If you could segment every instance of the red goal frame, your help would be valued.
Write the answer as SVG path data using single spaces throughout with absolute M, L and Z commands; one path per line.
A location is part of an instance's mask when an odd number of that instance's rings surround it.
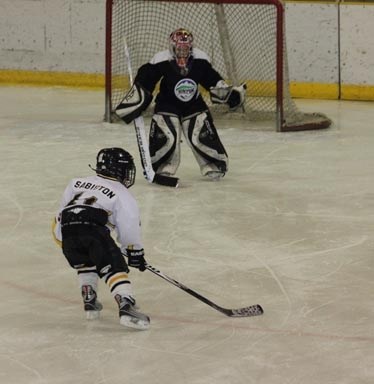
M 285 51 L 285 9 L 283 3 L 279 0 L 168 0 L 168 3 L 197 3 L 220 4 L 237 4 L 260 5 L 271 5 L 275 7 L 276 13 L 276 53 L 275 76 L 276 80 L 275 99 L 275 120 L 276 131 L 294 131 L 310 129 L 318 129 L 327 127 L 332 123 L 329 119 L 322 115 L 325 118 L 317 122 L 313 121 L 298 121 L 291 124 L 287 123 L 284 109 L 285 97 L 289 97 L 289 88 L 285 91 L 284 86 L 290 87 L 288 83 L 285 86 L 285 81 L 288 81 L 288 74 L 285 79 L 285 62 L 286 58 Z M 105 121 L 112 122 L 113 114 L 112 95 L 112 36 L 113 4 L 119 1 L 127 1 L 125 0 L 106 0 L 106 28 L 105 59 Z M 165 3 L 165 0 L 147 0 L 147 3 L 161 2 Z

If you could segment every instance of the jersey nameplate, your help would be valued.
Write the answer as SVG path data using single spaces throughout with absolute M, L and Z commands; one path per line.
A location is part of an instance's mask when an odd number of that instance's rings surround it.
M 91 183 L 87 182 L 82 182 L 78 180 L 74 185 L 75 188 L 90 190 L 97 190 L 101 192 L 105 195 L 111 199 L 112 198 L 115 196 L 116 196 L 115 193 L 108 188 L 104 186 Z

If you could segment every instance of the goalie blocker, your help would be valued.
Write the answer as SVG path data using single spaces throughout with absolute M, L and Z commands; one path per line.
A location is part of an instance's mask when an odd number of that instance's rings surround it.
M 134 83 L 129 91 L 121 102 L 116 109 L 116 113 L 127 125 L 136 118 L 140 116 L 143 111 L 147 109 L 152 100 L 152 95 L 144 88 L 138 83 Z
M 231 86 L 227 85 L 225 81 L 221 80 L 215 86 L 209 89 L 211 102 L 217 104 L 227 104 L 232 112 L 233 111 L 242 106 L 245 100 L 246 88 L 246 83 L 239 86 Z

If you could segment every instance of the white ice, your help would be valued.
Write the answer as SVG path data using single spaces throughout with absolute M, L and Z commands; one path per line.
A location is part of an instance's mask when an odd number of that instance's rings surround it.
M 370 384 L 374 383 L 374 239 L 374 103 L 366 102 L 298 100 L 301 110 L 323 112 L 335 121 L 329 130 L 289 133 L 256 130 L 251 124 L 237 121 L 215 121 L 230 158 L 230 171 L 220 183 L 204 180 L 190 151 L 183 142 L 182 162 L 178 174 L 182 184 L 176 190 L 147 183 L 142 174 L 133 126 L 103 123 L 104 92 L 48 88 L 1 87 L 0 92 L 0 242 L 1 256 L 0 279 L 0 384 Z M 91 174 L 88 164 L 95 164 L 96 151 L 107 146 L 122 146 L 135 156 L 138 169 L 137 182 L 132 190 L 140 205 L 146 258 L 150 264 L 225 308 L 237 308 L 258 303 L 264 307 L 265 315 L 252 318 L 229 318 L 149 272 L 132 271 L 131 276 L 139 306 L 151 317 L 151 330 L 143 332 L 132 332 L 120 327 L 116 305 L 102 281 L 99 294 L 104 306 L 101 319 L 89 323 L 85 319 L 75 274 L 52 239 L 50 224 L 69 178 Z

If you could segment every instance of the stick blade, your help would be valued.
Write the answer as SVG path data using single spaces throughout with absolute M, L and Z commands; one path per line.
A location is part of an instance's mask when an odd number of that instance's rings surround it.
M 263 309 L 260 305 L 256 304 L 257 305 L 254 305 L 237 309 L 227 310 L 229 311 L 225 313 L 231 317 L 250 317 L 262 315 L 264 313 Z
M 160 174 L 155 174 L 153 179 L 153 183 L 155 183 L 161 185 L 172 187 L 178 187 L 179 181 L 179 179 L 174 177 L 162 175 Z

